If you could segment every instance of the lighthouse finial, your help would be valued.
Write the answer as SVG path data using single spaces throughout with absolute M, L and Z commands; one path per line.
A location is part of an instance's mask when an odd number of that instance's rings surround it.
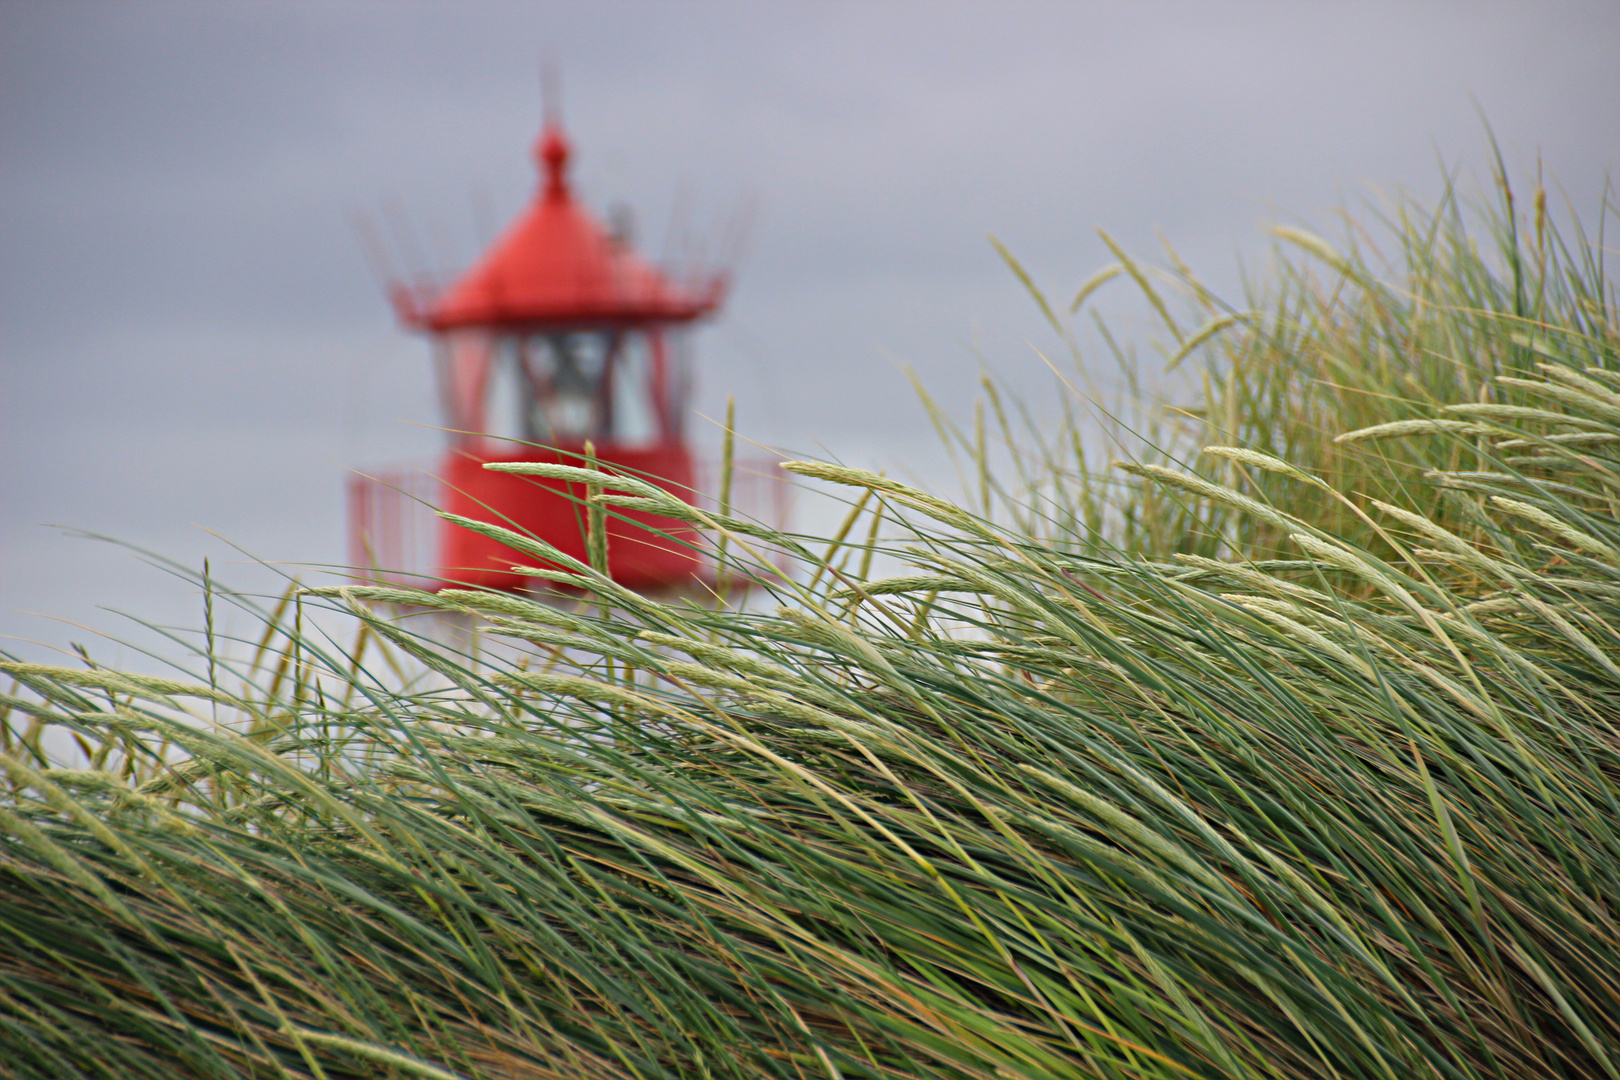
M 557 63 L 551 58 L 545 58 L 541 65 L 541 87 L 543 122 L 542 134 L 535 147 L 535 152 L 545 176 L 545 197 L 549 199 L 564 199 L 568 194 L 566 167 L 570 152 L 569 142 L 563 132 L 560 116 L 562 95 Z
M 547 128 L 560 127 L 561 117 L 562 91 L 558 64 L 555 58 L 549 56 L 542 59 L 540 75 L 543 123 Z

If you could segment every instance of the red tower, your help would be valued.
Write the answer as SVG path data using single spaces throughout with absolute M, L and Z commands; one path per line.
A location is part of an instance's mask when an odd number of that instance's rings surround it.
M 717 271 L 672 277 L 631 251 L 628 237 L 605 229 L 574 196 L 568 177 L 570 146 L 559 125 L 549 120 L 535 147 L 543 182 L 529 207 L 477 264 L 450 286 L 394 285 L 391 300 L 405 325 L 432 337 L 444 422 L 451 439 L 438 472 L 441 508 L 537 536 L 576 557 L 584 558 L 581 493 L 562 483 L 484 470 L 492 460 L 579 463 L 589 441 L 602 467 L 648 478 L 688 501 L 694 501 L 698 477 L 683 425 L 691 376 L 685 338 L 692 324 L 717 310 L 725 293 L 725 276 Z M 615 581 L 640 591 L 682 586 L 703 572 L 700 558 L 687 544 L 697 537 L 685 523 L 640 515 L 641 522 L 668 535 L 669 540 L 627 521 L 609 520 L 609 566 Z M 509 568 L 530 561 L 488 537 L 441 522 L 433 579 L 511 590 L 534 582 Z M 356 562 L 396 570 L 389 557 L 412 561 L 386 534 L 390 527 L 378 495 L 383 486 L 397 490 L 396 476 L 351 484 L 351 539 Z

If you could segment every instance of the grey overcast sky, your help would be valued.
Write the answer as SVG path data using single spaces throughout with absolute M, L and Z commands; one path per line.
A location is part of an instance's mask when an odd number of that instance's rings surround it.
M 621 199 L 637 209 L 642 245 L 660 255 L 678 202 L 697 236 L 748 197 L 760 206 L 729 307 L 698 339 L 702 413 L 736 393 L 744 433 L 799 450 L 929 475 L 931 436 L 899 369 L 912 364 L 951 407 L 966 408 L 982 361 L 1040 394 L 1041 321 L 985 238 L 993 232 L 1059 295 L 1108 261 L 1095 229 L 1150 257 L 1162 231 L 1209 280 L 1234 289 L 1239 261 L 1263 264 L 1271 221 L 1331 225 L 1333 208 L 1383 190 L 1438 191 L 1443 163 L 1486 177 L 1485 115 L 1517 177 L 1532 178 L 1538 154 L 1589 223 L 1620 150 L 1620 3 L 996 2 L 479 2 L 0 2 L 0 636 L 0 647 L 36 657 L 87 634 L 33 612 L 125 633 L 103 606 L 191 626 L 201 621 L 196 594 L 117 549 L 65 536 L 60 526 L 105 533 L 248 584 L 264 581 L 209 530 L 266 559 L 298 564 L 342 561 L 344 469 L 438 451 L 426 347 L 397 330 L 348 219 L 353 211 L 398 213 L 419 234 L 423 264 L 458 268 L 532 191 L 540 58 L 559 64 L 581 191 L 596 208 Z

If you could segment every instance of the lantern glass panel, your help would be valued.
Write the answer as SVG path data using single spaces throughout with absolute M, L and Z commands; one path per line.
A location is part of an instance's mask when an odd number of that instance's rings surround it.
M 683 328 L 671 328 L 663 333 L 667 386 L 666 390 L 668 437 L 678 440 L 684 438 L 685 422 L 693 390 L 692 340 L 690 331 Z
M 606 330 L 538 333 L 513 337 L 507 353 L 526 387 L 521 419 L 527 441 L 549 444 L 573 444 L 589 439 L 610 439 L 613 425 L 612 370 L 619 334 Z
M 613 437 L 616 442 L 634 445 L 650 445 L 659 441 L 661 430 L 652 394 L 652 364 L 647 335 L 639 331 L 624 333 L 613 367 Z
M 485 388 L 484 406 L 481 412 L 483 434 L 493 439 L 528 441 L 532 439 L 532 430 L 526 419 L 531 393 L 527 380 L 506 350 L 497 350 L 491 358 Z

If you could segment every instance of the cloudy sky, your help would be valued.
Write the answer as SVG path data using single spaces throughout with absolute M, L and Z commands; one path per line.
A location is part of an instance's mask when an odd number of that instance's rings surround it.
M 1533 177 L 1537 155 L 1588 219 L 1620 154 L 1620 3 L 1367 3 L 701 2 L 205 3 L 0 2 L 0 636 L 0 647 L 38 656 L 89 633 L 42 615 L 124 634 L 112 607 L 163 622 L 199 623 L 197 595 L 118 549 L 65 535 L 64 528 L 107 534 L 248 584 L 269 580 L 231 547 L 294 566 L 343 560 L 343 479 L 349 467 L 433 457 L 439 445 L 425 346 L 397 329 L 350 221 L 355 213 L 407 223 L 420 267 L 455 270 L 530 196 L 542 57 L 560 67 L 581 192 L 597 208 L 621 200 L 636 208 L 642 245 L 657 256 L 709 235 L 741 204 L 758 206 L 729 307 L 699 338 L 704 414 L 735 392 L 744 433 L 773 444 L 931 476 L 935 454 L 900 368 L 912 364 L 951 408 L 965 409 L 982 363 L 1038 395 L 1046 380 L 1035 351 L 1049 344 L 1036 314 L 985 238 L 995 234 L 1057 295 L 1109 260 L 1095 229 L 1150 257 L 1164 234 L 1210 281 L 1234 291 L 1240 262 L 1263 266 L 1269 222 L 1331 225 L 1333 208 L 1388 190 L 1437 191 L 1443 164 L 1479 178 L 1486 165 L 1483 113 L 1517 176 Z

